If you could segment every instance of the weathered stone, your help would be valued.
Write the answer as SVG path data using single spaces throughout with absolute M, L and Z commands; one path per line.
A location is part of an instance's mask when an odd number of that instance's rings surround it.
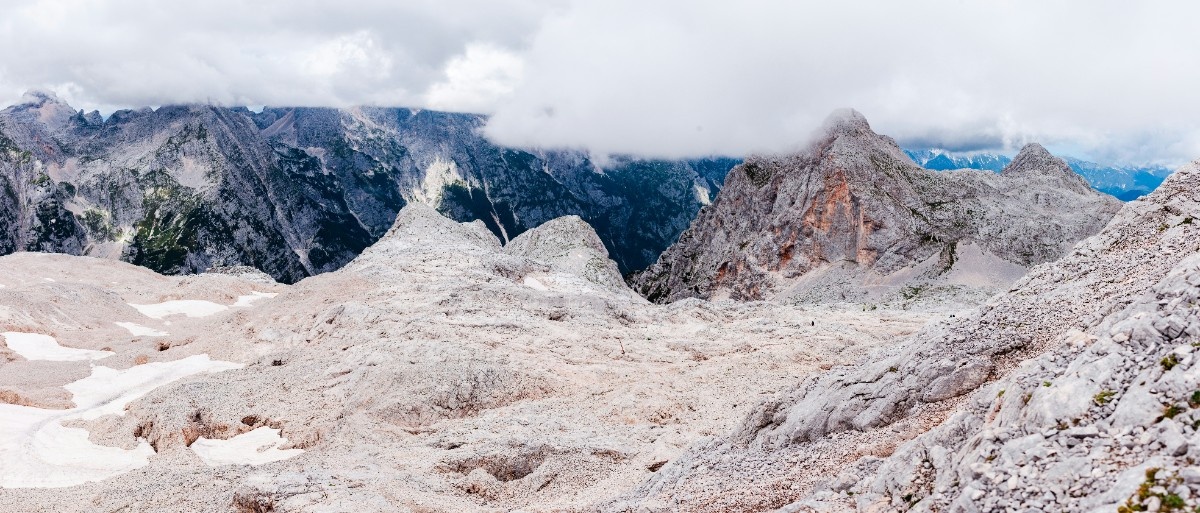
M 989 358 L 971 359 L 954 370 L 949 374 L 933 381 L 922 396 L 922 400 L 926 402 L 933 402 L 940 401 L 961 395 L 971 391 L 987 380 L 994 368 L 994 364 Z

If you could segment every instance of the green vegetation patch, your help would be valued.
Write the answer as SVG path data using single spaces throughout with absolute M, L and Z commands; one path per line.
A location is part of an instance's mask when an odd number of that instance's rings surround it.
M 80 222 L 94 238 L 110 241 L 115 240 L 120 235 L 120 231 L 114 228 L 112 225 L 110 216 L 108 212 L 95 208 L 89 208 L 82 213 L 79 217 Z

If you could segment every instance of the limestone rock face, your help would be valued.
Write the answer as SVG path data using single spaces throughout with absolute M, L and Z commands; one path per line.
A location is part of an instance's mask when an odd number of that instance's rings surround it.
M 0 111 L 0 255 L 20 251 L 58 252 L 124 260 L 168 274 L 190 274 L 216 267 L 251 266 L 287 283 L 342 267 L 391 228 L 397 212 L 409 203 L 424 203 L 458 221 L 480 220 L 499 240 L 506 241 L 560 216 L 579 215 L 592 225 L 624 273 L 649 266 L 721 186 L 725 174 L 737 161 L 723 158 L 667 161 L 613 157 L 601 167 L 584 152 L 524 150 L 494 146 L 478 132 L 486 120 L 483 116 L 390 108 L 270 108 L 257 113 L 241 108 L 190 105 L 117 111 L 107 119 L 76 111 L 49 93 L 33 93 L 16 105 Z
M 1082 511 L 1115 510 L 1120 505 L 1148 506 L 1148 501 L 1183 500 L 1189 509 L 1200 505 L 1200 483 L 1183 484 L 1200 438 L 1200 394 L 1194 347 L 1200 338 L 1200 160 L 1177 171 L 1156 192 L 1126 205 L 1100 233 L 1081 242 L 1061 260 L 1036 267 L 1010 290 L 957 318 L 929 325 L 913 337 L 858 364 L 836 368 L 762 403 L 738 428 L 665 467 L 652 480 L 607 509 L 614 511 L 757 511 L 783 507 L 780 511 L 989 511 L 1019 509 Z M 1148 496 L 1135 493 L 1144 482 L 1156 491 Z M 726 493 L 712 494 L 714 486 L 723 486 Z
M 597 286 L 617 290 L 628 290 L 616 264 L 609 259 L 607 250 L 591 226 L 577 216 L 566 216 L 548 222 L 519 236 L 504 247 L 506 253 L 520 256 L 547 263 L 553 271 L 579 276 Z
M 1060 160 L 1031 144 L 1000 174 L 968 170 L 938 173 L 917 167 L 890 138 L 875 134 L 860 113 L 849 110 L 833 113 L 806 150 L 789 155 L 751 157 L 731 171 L 719 196 L 653 265 L 634 279 L 636 289 L 654 301 L 667 302 L 689 297 L 698 298 L 852 300 L 868 296 L 872 286 L 893 292 L 907 285 L 920 285 L 956 273 L 978 275 L 982 269 L 1013 268 L 997 276 L 958 280 L 1003 289 L 1030 266 L 1058 259 L 1077 241 L 1098 231 L 1118 209 L 1121 202 L 1092 190 Z

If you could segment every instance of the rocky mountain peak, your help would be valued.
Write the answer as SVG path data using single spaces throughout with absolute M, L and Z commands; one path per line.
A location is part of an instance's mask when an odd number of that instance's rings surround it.
M 608 251 L 594 229 L 579 216 L 571 215 L 554 219 L 524 233 L 512 240 L 504 249 L 505 253 L 530 259 L 549 264 L 553 271 L 581 277 L 595 285 L 614 290 L 627 291 L 624 281 L 615 263 L 609 259 Z
M 1009 174 L 1036 171 L 1037 172 L 1045 172 L 1057 170 L 1063 173 L 1073 174 L 1067 162 L 1053 155 L 1041 145 L 1037 143 L 1031 143 L 1024 146 L 1013 160 L 1002 169 L 1001 174 Z
M 570 215 L 554 219 L 526 232 L 515 238 L 506 246 L 506 250 L 524 253 L 536 250 L 569 251 L 576 248 L 589 250 L 607 257 L 608 253 L 602 242 L 596 234 L 592 227 L 577 215 Z
M 8 109 L 17 117 L 37 125 L 41 125 L 53 131 L 57 131 L 67 125 L 70 120 L 80 114 L 67 103 L 59 98 L 56 94 L 50 91 L 38 90 L 33 90 L 25 92 L 21 102 Z
M 431 240 L 456 239 L 487 248 L 499 249 L 499 241 L 480 222 L 460 223 L 445 217 L 432 207 L 421 202 L 410 202 L 400 210 L 392 227 L 380 241 L 386 243 L 404 239 L 413 243 L 427 245 Z
M 32 90 L 24 92 L 20 104 L 38 106 L 42 106 L 48 103 L 61 105 L 69 107 L 67 103 L 59 98 L 56 93 L 48 90 Z
M 871 131 L 871 128 L 866 118 L 861 113 L 854 109 L 850 108 L 842 108 L 833 111 L 825 120 L 822 125 L 821 132 L 832 135 L 851 134 L 856 135 Z
M 732 171 L 717 199 L 658 261 L 635 279 L 637 288 L 652 301 L 668 302 L 688 297 L 745 299 L 798 298 L 817 301 L 861 299 L 870 289 L 882 291 L 932 283 L 957 268 L 969 269 L 1010 270 L 993 276 L 981 292 L 988 295 L 1022 274 L 1029 266 L 1057 259 L 1077 241 L 1098 231 L 1120 206 L 1116 200 L 1096 192 L 1041 146 L 1028 146 L 1003 175 L 972 173 L 938 173 L 917 167 L 889 137 L 874 133 L 863 116 L 852 109 L 837 110 L 827 119 L 810 148 L 792 155 L 749 158 Z

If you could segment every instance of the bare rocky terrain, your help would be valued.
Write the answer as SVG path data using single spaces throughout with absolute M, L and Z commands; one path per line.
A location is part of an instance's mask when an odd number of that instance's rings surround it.
M 113 352 L 87 361 L 41 361 L 0 347 L 0 393 L 15 417 L 73 411 L 72 384 L 108 368 L 123 372 L 205 356 L 230 367 L 184 375 L 134 395 L 118 389 L 127 405 L 94 418 L 43 421 L 22 427 L 0 424 L 0 501 L 18 511 L 588 511 L 647 480 L 701 439 L 724 434 L 774 392 L 824 369 L 861 360 L 868 352 L 913 334 L 933 315 L 691 300 L 663 306 L 650 304 L 625 287 L 597 236 L 577 218 L 562 218 L 527 232 L 505 247 L 480 223 L 458 224 L 417 203 L 403 209 L 393 229 L 344 269 L 288 285 L 275 284 L 258 273 L 236 269 L 185 277 L 168 277 L 112 260 L 21 252 L 0 259 L 0 332 L 48 334 L 66 348 Z M 67 461 L 37 442 L 59 427 L 85 429 L 86 444 L 115 449 L 132 464 L 107 478 L 51 488 L 31 487 L 22 471 L 54 464 L 59 472 L 87 464 Z M 131 323 L 161 336 L 137 335 L 115 323 Z M 223 441 L 234 454 L 221 461 L 211 448 Z M 272 459 L 276 454 L 288 458 L 256 464 L 209 464 Z M 174 308 L 188 313 L 153 318 L 130 304 L 157 316 Z M 276 441 L 251 442 L 275 429 Z
M 408 203 L 376 241 L 341 268 L 286 285 L 253 268 L 231 265 L 188 276 L 168 276 L 112 259 L 33 253 L 0 256 L 0 502 L 8 511 L 499 512 L 1194 511 L 1200 506 L 1200 365 L 1200 160 L 1175 172 L 1156 192 L 1123 206 L 1097 195 L 1040 146 L 1028 146 L 999 176 L 967 171 L 934 175 L 906 164 L 895 145 L 851 111 L 834 117 L 812 150 L 793 156 L 752 158 L 734 171 L 721 196 L 637 284 L 661 305 L 628 288 L 602 237 L 580 216 L 560 216 L 506 239 L 485 221 L 459 222 L 418 201 Z M 732 251 L 732 233 L 746 237 L 744 250 Z
M 1027 145 L 1000 173 L 972 170 L 937 172 L 917 167 L 891 138 L 875 133 L 860 113 L 850 110 L 833 113 L 804 150 L 790 155 L 753 156 L 731 171 L 719 196 L 654 264 L 634 278 L 634 287 L 653 301 L 667 302 L 689 297 L 779 301 L 821 304 L 832 302 L 902 303 L 933 296 L 953 297 L 952 303 L 981 300 L 1006 289 L 1032 266 L 1059 259 L 1078 241 L 1098 232 L 1122 205 L 1117 199 L 1095 191 L 1063 161 L 1036 144 Z
M 696 445 L 635 490 L 602 508 L 611 511 L 1163 511 L 1191 511 L 1200 506 L 1200 480 L 1195 465 L 1200 457 L 1200 369 L 1193 354 L 1200 339 L 1200 161 L 1181 168 L 1153 194 L 1127 205 L 1100 234 L 1082 241 L 1064 259 L 1036 267 L 1010 289 L 964 315 L 931 324 L 903 342 L 884 349 L 855 364 L 810 377 L 757 406 L 732 432 Z

